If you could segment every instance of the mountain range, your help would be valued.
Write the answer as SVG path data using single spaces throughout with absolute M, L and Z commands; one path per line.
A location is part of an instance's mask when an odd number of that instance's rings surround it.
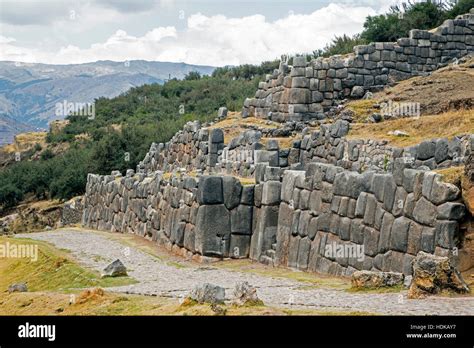
M 211 74 L 215 67 L 191 65 L 183 63 L 155 62 L 139 60 L 133 60 L 125 62 L 101 61 L 81 64 L 59 65 L 5 61 L 0 61 L 0 146 L 12 141 L 14 135 L 21 132 L 46 129 L 49 122 L 64 117 L 56 114 L 55 110 L 57 103 L 89 103 L 99 97 L 114 97 L 123 93 L 133 87 L 155 83 L 163 84 L 169 78 L 183 79 L 190 71 L 195 71 L 203 75 Z

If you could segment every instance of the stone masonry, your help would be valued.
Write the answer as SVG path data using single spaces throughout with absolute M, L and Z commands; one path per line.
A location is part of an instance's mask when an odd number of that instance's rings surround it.
M 465 229 L 459 227 L 473 222 L 457 186 L 442 181 L 442 176 L 432 170 L 464 165 L 467 176 L 472 181 L 474 134 L 460 134 L 452 138 L 428 139 L 414 146 L 403 148 L 391 147 L 385 141 L 347 139 L 350 123 L 341 119 L 332 123 L 320 124 L 319 131 L 302 133 L 289 148 L 283 148 L 267 134 L 266 143 L 262 139 L 262 130 L 249 129 L 225 145 L 223 129 L 201 126 L 199 122 L 189 122 L 167 143 L 153 144 L 136 171 L 129 169 L 124 176 L 116 170 L 109 175 L 88 174 L 82 219 L 83 225 L 94 229 L 136 234 L 155 241 L 184 256 L 198 260 L 208 258 L 249 258 L 266 264 L 347 276 L 358 270 L 393 271 L 411 275 L 413 258 L 420 252 L 455 258 L 457 249 L 462 248 Z M 317 118 L 338 99 L 349 96 L 360 97 L 367 91 L 410 76 L 427 73 L 473 50 L 473 13 L 446 22 L 434 31 L 411 30 L 410 39 L 401 39 L 395 44 L 379 43 L 356 47 L 353 55 L 310 61 L 296 58 L 291 69 L 283 63 L 273 77 L 260 84 L 256 99 L 246 101 L 243 112 L 277 120 Z M 255 184 L 243 185 L 238 177 L 254 177 Z M 336 249 L 356 252 L 356 257 L 336 253 Z
M 290 120 L 325 119 L 324 112 L 346 98 L 361 98 L 369 91 L 376 91 L 395 82 L 419 75 L 426 75 L 474 51 L 474 12 L 459 16 L 454 20 L 447 20 L 439 27 L 431 31 L 411 29 L 409 38 L 398 39 L 396 43 L 379 42 L 354 47 L 354 54 L 313 59 L 309 62 L 302 56 L 293 58 L 293 66 L 289 66 L 282 60 L 278 69 L 266 77 L 265 81 L 260 82 L 254 98 L 246 99 L 242 112 L 244 117 L 251 116 L 270 119 L 279 122 Z

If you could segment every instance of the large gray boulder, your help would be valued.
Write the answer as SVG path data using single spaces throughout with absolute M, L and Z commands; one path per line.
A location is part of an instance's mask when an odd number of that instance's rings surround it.
M 102 277 L 112 277 L 127 276 L 127 270 L 124 264 L 118 259 L 109 264 L 107 267 L 105 267 L 102 273 Z
M 8 291 L 9 293 L 18 292 L 27 292 L 28 290 L 27 284 L 22 282 L 23 283 L 18 283 L 12 284 L 8 287 Z
M 196 286 L 193 288 L 188 297 L 192 300 L 202 304 L 202 303 L 217 304 L 223 304 L 225 299 L 225 289 L 222 287 L 208 283 L 204 283 L 204 284 Z

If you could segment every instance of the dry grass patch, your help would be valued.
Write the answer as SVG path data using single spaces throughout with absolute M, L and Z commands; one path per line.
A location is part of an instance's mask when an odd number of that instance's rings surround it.
M 30 132 L 26 133 L 17 134 L 14 138 L 14 143 L 6 145 L 1 149 L 7 153 L 11 153 L 25 151 L 33 147 L 37 144 L 44 148 L 46 145 L 46 140 L 47 132 Z
M 434 171 L 441 175 L 444 182 L 453 184 L 459 187 L 461 186 L 461 181 L 464 174 L 464 166 L 459 166 L 455 167 L 452 167 L 443 169 L 439 169 L 435 170 Z
M 387 87 L 382 91 L 373 94 L 373 98 L 369 100 L 354 100 L 347 103 L 346 107 L 355 113 L 354 122 L 362 122 L 374 112 L 381 112 L 374 106 L 377 104 L 392 102 L 408 103 L 420 103 L 420 115 L 435 115 L 447 112 L 451 110 L 470 109 L 474 107 L 474 70 L 472 67 L 474 63 L 474 57 L 465 63 L 454 66 L 452 64 L 447 67 L 438 70 L 427 76 L 421 76 L 415 77 L 402 81 L 391 87 Z
M 224 135 L 224 143 L 227 144 L 231 141 L 230 140 L 238 136 L 247 130 L 246 126 L 257 126 L 261 128 L 267 128 L 274 129 L 279 127 L 279 124 L 275 122 L 270 122 L 268 125 L 268 120 L 258 118 L 254 117 L 242 118 L 240 112 L 229 112 L 227 117 L 221 121 L 217 122 L 208 128 L 210 129 L 219 128 L 223 129 Z
M 360 123 L 366 121 L 367 117 L 374 113 L 380 111 L 374 106 L 379 102 L 372 99 L 361 99 L 359 100 L 355 100 L 351 101 L 346 105 L 346 109 L 350 110 L 354 113 L 353 118 L 353 122 Z
M 136 295 L 127 295 L 106 292 L 101 289 L 93 289 L 80 293 L 68 294 L 49 292 L 0 294 L 0 314 L 7 315 L 98 315 L 102 316 L 123 315 L 133 316 L 138 315 L 192 316 L 213 316 L 218 315 L 211 305 L 186 302 L 181 303 L 176 299 Z M 254 306 L 219 305 L 226 316 L 241 316 L 250 315 L 254 316 L 313 315 L 372 315 L 371 313 L 359 311 L 351 311 L 298 309 L 278 308 L 261 305 Z
M 267 144 L 268 140 L 272 139 L 273 140 L 277 140 L 279 144 L 280 149 L 282 149 L 291 148 L 292 146 L 293 141 L 297 139 L 297 137 L 276 137 L 272 138 L 262 138 L 261 141 L 262 144 L 265 145 Z
M 439 115 L 425 116 L 418 118 L 404 118 L 386 121 L 374 124 L 364 124 L 358 123 L 352 124 L 348 137 L 351 139 L 369 139 L 386 140 L 393 146 L 405 147 L 415 145 L 426 139 L 446 137 L 450 138 L 460 134 L 474 133 L 474 110 L 459 110 L 455 111 L 449 111 Z M 388 131 L 400 130 L 408 133 L 409 137 L 400 137 L 388 135 Z

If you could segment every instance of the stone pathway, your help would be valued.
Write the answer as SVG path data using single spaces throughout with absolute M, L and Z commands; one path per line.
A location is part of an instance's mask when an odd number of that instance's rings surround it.
M 309 284 L 294 280 L 277 278 L 232 270 L 194 263 L 186 263 L 187 267 L 181 267 L 153 256 L 138 249 L 108 238 L 106 234 L 83 230 L 62 229 L 53 231 L 16 235 L 19 237 L 35 239 L 49 242 L 59 248 L 69 250 L 78 261 L 85 266 L 100 271 L 108 264 L 116 259 L 120 259 L 127 267 L 129 275 L 139 282 L 135 284 L 109 288 L 107 290 L 117 292 L 183 298 L 195 285 L 207 282 L 222 286 L 226 289 L 226 298 L 230 299 L 236 282 L 247 281 L 258 288 L 258 295 L 268 306 L 329 311 L 333 312 L 340 311 L 349 312 L 358 311 L 382 314 L 415 315 L 474 315 L 474 297 L 459 297 L 455 298 L 435 297 L 419 300 L 407 300 L 406 292 L 381 294 L 353 293 L 342 290 L 306 286 Z

